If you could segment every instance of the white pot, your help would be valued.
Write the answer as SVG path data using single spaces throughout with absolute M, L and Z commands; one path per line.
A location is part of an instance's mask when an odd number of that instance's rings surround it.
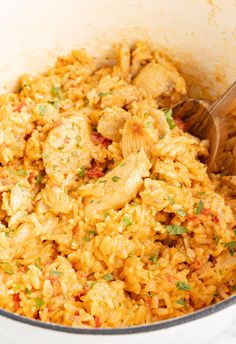
M 116 0 L 13 0 L 1 1 L 0 3 L 0 91 L 12 88 L 17 77 L 22 73 L 42 71 L 52 64 L 57 56 L 68 52 L 73 48 L 85 47 L 95 57 L 111 55 L 111 45 L 124 39 L 131 43 L 139 39 L 149 40 L 154 46 L 164 48 L 177 63 L 180 70 L 192 85 L 191 91 L 193 96 L 216 96 L 236 77 L 236 28 L 236 0 Z M 186 317 L 148 326 L 117 330 L 117 334 L 112 330 L 80 330 L 57 327 L 51 324 L 47 325 L 29 320 L 20 321 L 19 317 L 0 311 L 0 344 L 16 344 L 79 343 L 119 343 L 123 340 L 127 343 L 141 344 L 145 342 L 167 344 L 201 344 L 218 335 L 236 320 L 236 296 L 220 304 Z M 230 344 L 229 337 L 226 344 Z

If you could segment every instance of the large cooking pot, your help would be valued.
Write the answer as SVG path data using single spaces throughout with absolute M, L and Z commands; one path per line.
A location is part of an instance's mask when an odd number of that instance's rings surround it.
M 43 71 L 54 61 L 56 56 L 67 53 L 73 48 L 85 47 L 94 57 L 112 56 L 111 45 L 126 39 L 130 44 L 139 39 L 149 40 L 155 47 L 160 47 L 170 54 L 182 73 L 191 84 L 191 92 L 193 96 L 206 96 L 213 98 L 227 87 L 236 77 L 236 2 L 232 0 L 143 0 L 43 0 L 39 1 L 25 0 L 0 1 L 0 44 L 1 48 L 0 61 L 0 85 L 1 91 L 12 89 L 17 78 L 21 73 Z M 87 329 L 73 328 L 32 320 L 4 311 L 0 309 L 0 344 L 18 344 L 67 343 L 97 343 L 119 343 L 123 341 L 136 344 L 145 342 L 167 344 L 201 344 L 218 335 L 234 322 L 236 323 L 236 295 L 220 303 L 186 316 L 149 325 L 115 329 Z M 227 344 L 234 343 L 235 339 L 228 337 Z

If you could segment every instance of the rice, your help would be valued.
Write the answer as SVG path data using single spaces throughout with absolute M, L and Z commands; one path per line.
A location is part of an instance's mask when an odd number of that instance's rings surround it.
M 117 61 L 115 65 L 98 67 L 84 51 L 74 51 L 68 56 L 59 58 L 54 66 L 47 73 L 34 77 L 26 74 L 20 78 L 18 92 L 0 95 L 0 307 L 17 314 L 39 320 L 77 327 L 118 327 L 150 323 L 184 315 L 223 300 L 236 291 L 235 176 L 226 176 L 228 170 L 236 174 L 235 152 L 236 123 L 233 115 L 230 135 L 224 155 L 224 170 L 208 177 L 205 166 L 199 159 L 208 157 L 208 142 L 200 140 L 186 133 L 180 120 L 173 119 L 170 106 L 187 96 L 185 81 L 168 58 L 156 51 L 152 51 L 146 42 L 137 42 L 133 49 L 124 43 L 117 46 Z

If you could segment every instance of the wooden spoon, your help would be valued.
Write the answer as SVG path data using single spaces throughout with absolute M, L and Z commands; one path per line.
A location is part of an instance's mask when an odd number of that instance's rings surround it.
M 234 82 L 220 98 L 213 103 L 200 99 L 188 99 L 176 105 L 173 109 L 173 116 L 181 118 L 184 121 L 186 129 L 189 133 L 201 139 L 201 140 L 205 139 L 209 140 L 210 147 L 209 148 L 209 156 L 206 162 L 208 167 L 208 173 L 219 170 L 222 156 L 228 136 L 227 116 L 236 108 L 236 82 Z

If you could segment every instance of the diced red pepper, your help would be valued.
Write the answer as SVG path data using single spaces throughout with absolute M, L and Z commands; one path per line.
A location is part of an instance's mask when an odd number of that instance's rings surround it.
M 24 101 L 23 101 L 16 107 L 15 111 L 20 112 L 21 112 L 23 107 L 26 106 L 26 102 Z
M 90 178 L 98 178 L 104 176 L 104 172 L 102 171 L 102 167 L 98 164 L 94 162 L 93 163 L 91 168 L 87 170 L 87 176 Z
M 13 295 L 14 305 L 14 311 L 17 311 L 20 307 L 20 302 L 21 300 L 19 294 L 15 294 Z
M 212 218 L 213 222 L 218 223 L 219 223 L 219 218 L 217 216 L 213 216 L 213 220 Z
M 202 209 L 201 214 L 206 215 L 210 215 L 211 211 L 210 209 Z
M 101 327 L 101 324 L 100 317 L 95 315 L 94 317 L 95 323 L 95 327 L 97 328 Z
M 103 136 L 96 132 L 93 132 L 92 135 L 92 141 L 96 144 L 100 144 L 104 147 L 107 148 L 112 142 L 112 141 L 108 139 L 103 137 Z
M 31 183 L 33 183 L 35 181 L 35 177 L 33 172 L 30 172 L 28 177 L 28 181 Z

